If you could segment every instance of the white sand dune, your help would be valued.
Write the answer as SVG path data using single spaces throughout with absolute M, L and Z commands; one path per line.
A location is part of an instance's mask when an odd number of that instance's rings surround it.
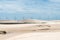
M 59 36 L 60 37 L 60 23 L 54 21 L 42 21 L 42 20 L 21 20 L 21 21 L 18 21 L 24 23 L 25 22 L 26 23 L 27 22 L 27 24 L 0 24 L 0 31 L 6 31 L 7 33 L 6 35 L 2 35 L 0 34 L 0 40 L 60 40 Z M 4 23 L 3 21 L 1 23 Z M 16 23 L 15 21 L 13 23 Z M 9 23 L 9 21 L 7 21 Z M 5 22 L 6 23 L 6 21 Z M 12 21 L 10 23 L 11 23 Z M 30 23 L 28 24 L 28 23 Z M 18 23 L 18 22 L 17 23 Z M 34 24 L 35 23 L 35 24 Z M 58 34 L 58 35 L 57 34 Z M 38 36 L 39 35 L 39 36 Z M 27 38 L 26 38 L 27 37 Z M 59 38 L 59 39 L 58 38 Z
M 60 40 L 60 32 L 42 32 L 44 33 L 40 32 L 33 32 L 31 33 L 27 33 L 22 35 L 18 35 L 7 39 L 8 40 Z

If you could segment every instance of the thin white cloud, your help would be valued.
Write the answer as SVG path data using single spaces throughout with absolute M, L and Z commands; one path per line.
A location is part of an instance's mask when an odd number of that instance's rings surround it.
M 41 3 L 40 2 L 38 3 L 38 1 L 36 2 L 36 0 L 32 2 L 34 2 L 38 4 L 34 4 L 34 3 L 30 4 L 30 1 L 28 1 L 26 0 L 26 2 L 20 0 L 16 0 L 12 2 L 11 1 L 8 2 L 8 1 L 5 0 L 4 2 L 0 3 L 0 11 L 2 13 L 4 12 L 4 13 L 16 13 L 19 12 L 19 13 L 22 12 L 22 13 L 47 13 L 47 14 L 50 14 L 50 13 L 60 13 L 59 11 L 56 11 L 59 10 L 60 7 L 60 4 L 52 3 L 47 5 L 43 5 L 43 4 L 45 4 L 45 3 Z M 50 0 L 51 2 L 55 2 L 56 1 L 58 2 L 58 0 Z M 27 4 L 24 3 L 27 3 Z M 32 0 L 31 0 L 32 1 Z M 20 2 L 20 3 L 19 3 Z M 28 4 L 28 5 L 27 5 Z M 42 4 L 42 5 L 41 5 Z M 40 6 L 39 5 L 40 5 Z

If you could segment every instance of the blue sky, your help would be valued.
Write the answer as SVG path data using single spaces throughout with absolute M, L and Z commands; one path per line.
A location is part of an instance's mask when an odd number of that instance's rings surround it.
M 26 19 L 32 18 L 35 19 L 48 20 L 60 20 L 60 0 L 0 0 L 0 19 L 5 20 L 6 19 L 13 20 L 17 19 L 15 20 L 19 20 L 23 19 L 23 17 Z

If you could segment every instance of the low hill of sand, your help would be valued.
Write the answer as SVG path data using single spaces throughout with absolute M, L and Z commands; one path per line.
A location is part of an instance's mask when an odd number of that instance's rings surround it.
M 45 23 L 49 21 L 40 20 L 34 19 L 28 19 L 26 20 L 0 20 L 0 23 L 15 23 L 26 24 L 35 24 L 38 23 L 36 24 L 41 23 Z
M 59 21 L 58 22 L 54 21 L 50 21 L 38 20 L 33 19 L 29 19 L 27 20 L 17 20 L 19 21 L 13 20 L 0 20 L 0 23 L 20 23 L 20 22 L 24 24 L 0 24 L 0 31 L 6 31 L 8 33 L 5 35 L 1 35 L 0 33 L 0 40 L 41 40 L 39 39 L 43 40 L 47 39 L 45 40 L 60 40 L 59 36 L 60 38 L 60 23 L 58 23 Z M 23 23 L 28 23 L 26 24 Z M 33 32 L 34 32 L 34 33 L 33 34 Z

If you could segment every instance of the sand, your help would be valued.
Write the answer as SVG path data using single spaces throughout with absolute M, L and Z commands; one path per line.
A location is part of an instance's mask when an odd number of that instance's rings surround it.
M 47 24 L 0 24 L 0 31 L 6 31 L 8 33 L 6 34 L 0 34 L 0 40 L 60 40 L 60 23 L 52 22 L 53 23 L 49 22 L 51 23 L 48 22 Z M 38 37 L 38 35 L 39 35 L 39 36 Z
M 59 36 L 60 32 L 33 32 L 31 33 L 27 33 L 20 35 L 15 36 L 7 39 L 8 40 L 60 40 L 60 34 Z

